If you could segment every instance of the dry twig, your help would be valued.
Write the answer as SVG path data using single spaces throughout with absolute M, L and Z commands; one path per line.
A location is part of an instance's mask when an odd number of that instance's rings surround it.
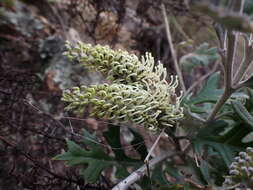
M 162 10 L 165 24 L 167 37 L 169 43 L 170 49 L 172 56 L 174 64 L 175 69 L 177 74 L 178 75 L 180 84 L 183 91 L 184 92 L 186 92 L 186 88 L 184 82 L 182 73 L 177 60 L 177 55 L 173 45 L 172 38 L 171 34 L 170 27 L 166 12 L 165 6 L 162 3 Z
M 127 190 L 130 186 L 131 185 L 135 183 L 135 182 L 139 180 L 146 174 L 147 170 L 147 169 L 146 165 L 143 165 L 143 166 L 135 171 L 130 175 L 115 186 L 112 190 Z M 164 154 L 163 154 L 154 158 L 149 161 L 149 168 L 155 168 L 153 167 L 166 159 L 175 155 L 177 153 L 166 153 Z

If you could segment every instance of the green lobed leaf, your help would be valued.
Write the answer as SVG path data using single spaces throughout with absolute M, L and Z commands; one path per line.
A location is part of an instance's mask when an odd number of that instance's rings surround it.
M 210 167 L 207 161 L 203 160 L 200 161 L 200 165 L 199 167 L 201 172 L 203 176 L 203 177 L 208 184 L 212 184 L 210 183 L 211 181 L 210 171 L 209 169 Z
M 210 76 L 206 83 L 206 84 L 197 95 L 197 96 L 191 99 L 190 99 L 189 103 L 192 104 L 198 104 L 208 102 L 215 103 L 219 97 L 220 97 L 224 90 L 218 89 L 217 90 L 220 77 L 220 73 L 218 72 L 217 72 Z
M 193 105 L 190 105 L 188 110 L 191 112 L 201 114 L 202 113 L 206 113 L 206 109 L 202 107 L 196 106 L 192 104 Z
M 188 110 L 194 113 L 202 114 L 203 113 L 208 113 L 210 110 L 210 105 L 204 104 L 205 103 L 216 103 L 218 99 L 222 94 L 224 90 L 220 89 L 218 89 L 220 74 L 218 71 L 210 76 L 206 83 L 197 95 L 194 97 L 187 96 L 183 98 L 182 103 L 186 108 L 187 106 Z M 202 104 L 201 106 L 198 104 Z M 204 106 L 206 105 L 207 107 Z
M 185 178 L 181 175 L 183 174 L 180 174 L 179 169 L 180 168 L 174 167 L 172 163 L 168 162 L 166 165 L 166 170 L 165 168 L 166 173 L 167 173 L 174 178 L 175 178 L 177 184 L 178 183 L 183 183 L 184 179 Z
M 238 101 L 232 101 L 231 104 L 232 102 L 232 106 L 233 108 L 240 118 L 241 119 L 246 123 L 249 128 L 250 126 L 250 128 L 253 132 L 253 117 L 242 104 L 243 103 L 241 103 Z
M 74 142 L 70 140 L 66 140 L 67 144 L 67 152 L 61 153 L 63 154 L 58 155 L 53 159 L 58 160 L 62 160 L 68 162 L 66 163 L 72 166 L 79 165 L 81 166 L 80 174 L 84 176 L 85 180 L 90 183 L 96 182 L 104 169 L 112 166 L 116 166 L 117 170 L 116 171 L 116 176 L 120 178 L 126 177 L 129 173 L 126 169 L 129 165 L 135 168 L 139 167 L 144 163 L 138 159 L 134 159 L 129 157 L 125 155 L 124 148 L 120 141 L 120 129 L 118 126 L 110 125 L 107 132 L 102 133 L 115 154 L 115 158 L 105 153 L 101 145 L 99 144 L 95 134 L 91 134 L 86 130 L 84 130 L 84 137 L 81 142 L 87 146 L 87 150 L 78 145 Z M 143 138 L 139 137 L 136 141 L 137 142 Z
M 250 15 L 252 15 L 253 11 L 253 1 L 251 0 L 246 0 L 245 3 L 244 8 L 244 12 Z
M 229 131 L 221 136 L 220 137 L 218 141 L 218 142 L 223 143 L 224 143 L 243 149 L 247 148 L 245 147 L 253 146 L 253 142 L 244 143 L 243 140 L 244 137 L 248 135 L 251 131 L 249 130 L 250 129 L 244 126 L 246 125 L 241 122 L 237 122 Z
M 189 183 L 185 183 L 185 180 L 184 180 L 186 176 L 184 175 L 190 175 L 192 180 L 196 182 L 198 184 L 203 185 L 207 184 L 200 169 L 196 164 L 196 160 L 189 156 L 186 156 L 185 160 L 185 164 L 184 165 L 180 165 L 176 166 L 180 173 L 183 179 L 183 183 L 181 184 L 187 185 Z
M 182 57 L 181 58 L 179 62 L 183 70 L 188 71 L 188 72 L 195 68 L 196 67 L 209 65 L 209 63 L 214 62 L 219 59 L 219 55 L 216 47 L 210 48 L 208 43 L 202 43 L 196 50 L 196 51 L 185 55 Z
M 239 138 L 235 138 L 237 134 L 233 130 L 233 135 L 229 134 L 230 132 L 225 133 L 227 127 L 228 129 L 228 123 L 223 120 L 218 120 L 213 122 L 206 125 L 205 127 L 201 128 L 196 136 L 192 141 L 194 151 L 198 157 L 205 159 L 200 161 L 201 168 L 201 172 L 206 182 L 211 182 L 212 177 L 210 177 L 213 170 L 214 169 L 210 169 L 217 166 L 216 165 L 212 166 L 209 159 L 213 155 L 218 154 L 214 157 L 220 162 L 224 162 L 228 168 L 235 156 L 237 152 L 243 150 L 242 143 L 241 141 L 243 137 L 239 135 Z
M 227 127 L 228 127 L 228 123 L 223 120 L 216 120 L 218 121 L 214 121 L 203 128 L 201 128 L 196 136 L 196 138 L 210 140 L 217 140 L 215 141 L 219 142 L 220 136 L 219 134 Z
M 249 88 L 245 88 L 247 94 L 249 98 L 246 99 L 245 106 L 247 110 L 251 111 L 253 108 L 253 89 Z
M 162 170 L 164 170 L 162 166 L 162 164 L 161 164 L 157 166 L 156 166 L 154 170 L 152 172 L 152 181 L 154 181 L 153 184 L 155 183 L 158 187 L 159 185 L 159 189 L 161 189 L 163 187 L 168 187 L 169 183 L 167 179 L 166 180 L 165 172 Z
M 251 132 L 249 128 L 244 125 L 241 121 L 231 123 L 224 120 L 218 120 L 207 124 L 206 126 L 200 129 L 195 137 L 191 140 L 193 147 L 193 149 L 199 159 L 200 157 L 200 163 L 201 167 L 200 168 L 201 173 L 206 182 L 211 182 L 212 179 L 214 183 L 222 183 L 222 176 L 226 171 L 224 167 L 221 172 L 216 171 L 222 168 L 216 163 L 224 163 L 227 169 L 233 160 L 237 153 L 243 150 L 247 147 L 253 145 L 252 141 L 247 142 L 243 142 L 244 137 Z M 237 121 L 236 116 L 232 116 L 233 120 Z M 206 163 L 201 163 L 204 161 Z
M 220 155 L 228 167 L 231 163 L 236 154 L 236 153 L 239 149 L 230 145 L 221 143 L 218 143 L 214 141 L 210 141 L 202 139 L 196 139 L 198 140 L 194 140 L 193 143 L 195 152 L 199 155 L 202 155 L 202 152 L 205 147 L 210 148 L 210 147 L 215 149 Z
M 85 178 L 88 182 L 95 182 L 98 178 L 103 169 L 113 165 L 114 163 L 112 159 L 106 154 L 102 150 L 99 145 L 95 144 L 95 142 L 92 146 L 91 143 L 89 143 L 91 146 L 89 150 L 86 150 L 81 147 L 72 141 L 68 140 L 65 141 L 67 141 L 67 145 L 68 151 L 62 154 L 55 157 L 54 159 L 57 160 L 62 160 L 66 161 L 70 165 L 80 165 L 84 167 L 83 169 L 82 167 L 81 173 Z

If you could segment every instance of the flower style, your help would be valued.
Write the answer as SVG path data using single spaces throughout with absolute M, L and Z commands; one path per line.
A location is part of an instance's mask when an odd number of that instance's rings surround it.
M 74 47 L 67 41 L 66 46 L 67 51 L 64 53 L 72 60 L 76 60 L 83 64 L 86 68 L 99 71 L 103 73 L 107 76 L 107 79 L 116 83 L 132 84 L 141 83 L 145 83 L 149 80 L 165 83 L 166 70 L 161 64 L 155 68 L 154 58 L 148 53 L 146 53 L 145 57 L 142 57 L 142 61 L 139 60 L 137 56 L 121 50 L 115 51 L 107 46 L 96 45 L 94 47 L 89 44 L 85 44 L 80 42 Z M 159 78 L 163 75 L 163 81 Z M 155 72 L 152 71 L 155 70 Z
M 183 110 L 180 105 L 181 96 L 177 97 L 175 93 L 175 90 L 178 84 L 178 78 L 171 76 L 170 84 L 166 80 L 166 70 L 161 64 L 155 65 L 154 58 L 148 53 L 142 57 L 142 61 L 139 61 L 137 56 L 121 50 L 115 51 L 106 46 L 95 45 L 94 47 L 88 44 L 84 44 L 80 42 L 74 47 L 67 41 L 67 51 L 65 54 L 72 60 L 76 60 L 88 68 L 99 71 L 105 74 L 112 84 L 93 85 L 89 87 L 83 86 L 80 88 L 76 87 L 71 90 L 65 91 L 62 100 L 70 104 L 65 108 L 68 110 L 73 110 L 77 113 L 82 113 L 89 104 L 93 109 L 92 114 L 102 118 L 104 117 L 110 119 L 118 119 L 122 121 L 131 121 L 138 124 L 142 124 L 150 129 L 155 130 L 164 126 L 172 126 L 179 119 L 183 117 Z
M 83 86 L 79 88 L 75 86 L 72 90 L 68 90 L 64 92 L 62 100 L 69 103 L 65 110 L 75 110 L 75 112 L 79 114 L 82 113 L 87 105 L 91 105 L 93 109 L 91 115 L 95 115 L 101 118 L 116 119 L 127 122 L 127 121 L 131 121 L 137 124 L 142 124 L 146 127 L 152 130 L 156 130 L 156 126 L 163 125 L 171 125 L 175 119 L 181 118 L 181 112 L 175 112 L 174 105 L 169 109 L 165 109 L 162 107 L 160 107 L 160 103 L 154 99 L 152 95 L 147 91 L 139 88 L 135 86 L 120 84 L 114 84 L 110 85 L 106 84 L 100 84 L 102 85 Z
M 246 150 L 246 152 L 241 152 L 240 151 L 239 156 L 235 157 L 235 161 L 230 165 L 229 172 L 229 176 L 226 176 L 223 185 L 224 189 L 241 189 L 245 190 L 252 189 L 253 187 L 253 149 L 252 147 L 248 147 Z

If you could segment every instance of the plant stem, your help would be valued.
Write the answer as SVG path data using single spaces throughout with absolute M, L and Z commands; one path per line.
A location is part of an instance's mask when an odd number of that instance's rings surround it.
M 149 160 L 150 157 L 158 143 L 162 136 L 163 134 L 164 136 L 164 128 L 161 133 L 159 135 L 154 143 L 149 151 L 149 152 L 144 161 L 144 163 L 148 164 Z
M 228 41 L 228 49 L 227 56 L 225 60 L 224 69 L 224 83 L 225 89 L 223 94 L 215 105 L 214 108 L 211 113 L 207 119 L 207 122 L 209 122 L 213 120 L 220 109 L 225 103 L 229 98 L 234 91 L 232 87 L 232 68 L 235 61 L 235 55 L 237 44 L 237 38 L 238 34 L 233 34 L 232 31 L 228 31 L 227 39 Z
M 162 10 L 165 24 L 167 37 L 169 43 L 170 49 L 172 56 L 174 64 L 175 69 L 178 76 L 181 87 L 184 93 L 185 91 L 186 93 L 186 88 L 184 82 L 182 73 L 180 67 L 179 69 L 179 64 L 178 64 L 176 52 L 173 45 L 171 33 L 169 23 L 167 16 L 166 11 L 164 4 L 162 4 Z
M 223 94 L 217 102 L 214 107 L 214 108 L 209 116 L 208 115 L 207 122 L 209 122 L 215 119 L 216 114 L 218 113 L 221 108 L 229 98 L 231 95 L 235 90 L 232 86 L 232 75 L 233 71 L 232 71 L 234 63 L 235 63 L 235 54 L 237 49 L 238 33 L 238 32 L 233 33 L 233 31 L 229 30 L 227 33 L 227 52 L 226 59 L 224 59 L 225 63 L 223 63 L 224 67 L 224 83 L 225 89 Z M 244 0 L 240 0 L 242 1 L 236 1 L 234 6 L 234 10 L 239 12 L 239 14 L 242 14 L 242 12 L 244 4 Z
M 235 55 L 237 44 L 237 38 L 238 34 L 233 34 L 232 31 L 228 31 L 227 39 L 228 41 L 228 51 L 225 64 L 224 65 L 224 80 L 225 90 L 223 94 L 215 105 L 214 108 L 211 113 L 207 119 L 207 122 L 209 122 L 213 120 L 218 112 L 225 103 L 229 97 L 230 97 L 233 92 L 232 85 L 232 70 L 235 59 Z
M 223 94 L 215 105 L 214 108 L 208 118 L 207 117 L 207 122 L 209 122 L 213 120 L 219 111 L 220 109 L 228 99 L 231 95 L 233 92 L 233 90 L 225 90 Z

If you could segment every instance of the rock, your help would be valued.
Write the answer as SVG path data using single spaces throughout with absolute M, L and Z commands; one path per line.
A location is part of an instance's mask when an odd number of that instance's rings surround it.
M 33 33 L 39 30 L 43 29 L 43 23 L 39 20 L 37 19 L 35 15 L 32 11 L 32 9 L 29 9 L 28 6 L 23 3 L 19 1 L 15 1 L 15 11 L 8 10 L 6 9 L 2 9 L 2 13 L 1 13 L 3 18 L 0 19 L 0 26 L 7 25 L 11 25 L 15 26 L 15 28 L 25 36 L 30 37 L 34 34 Z
M 64 46 L 65 42 L 63 39 L 56 36 L 49 36 L 45 41 L 41 42 L 40 49 L 40 55 L 45 61 L 48 66 L 45 70 L 43 76 L 46 80 L 46 82 L 48 89 L 53 91 L 64 90 L 71 87 L 75 86 L 84 85 L 97 84 L 102 82 L 103 78 L 100 73 L 91 72 L 84 69 L 84 67 L 71 62 L 62 54 L 64 51 Z

